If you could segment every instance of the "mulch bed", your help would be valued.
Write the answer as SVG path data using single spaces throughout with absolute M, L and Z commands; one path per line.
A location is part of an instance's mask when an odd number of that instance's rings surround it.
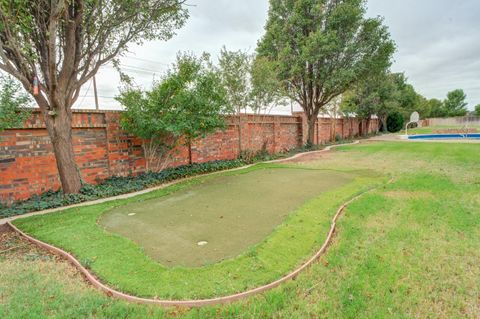
M 31 243 L 15 232 L 7 225 L 0 225 L 0 258 L 23 258 L 27 256 L 35 256 L 39 258 L 54 259 L 58 258 L 47 251 Z

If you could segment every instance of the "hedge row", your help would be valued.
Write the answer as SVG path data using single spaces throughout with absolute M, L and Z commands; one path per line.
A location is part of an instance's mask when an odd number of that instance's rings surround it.
M 242 160 L 241 159 L 226 161 L 216 161 L 198 164 L 195 164 L 166 169 L 159 172 L 151 172 L 129 177 L 113 177 L 106 180 L 101 184 L 97 185 L 85 184 L 79 194 L 64 194 L 60 191 L 49 191 L 40 195 L 34 196 L 27 200 L 18 202 L 9 207 L 0 207 L 0 218 L 10 217 L 27 213 L 66 206 L 99 199 L 106 198 L 138 191 L 176 180 L 197 175 L 241 167 L 247 164 Z

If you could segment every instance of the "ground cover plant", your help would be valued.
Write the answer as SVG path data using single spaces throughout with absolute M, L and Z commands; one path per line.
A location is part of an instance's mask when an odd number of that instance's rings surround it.
M 384 185 L 353 203 L 340 220 L 335 240 L 328 252 L 320 261 L 294 281 L 259 296 L 230 305 L 191 310 L 167 309 L 129 304 L 109 298 L 95 291 L 66 263 L 20 249 L 11 250 L 0 255 L 0 317 L 5 318 L 64 317 L 127 318 L 283 318 L 479 318 L 480 270 L 478 266 L 480 259 L 480 210 L 480 173 L 479 144 L 411 143 L 382 143 L 348 146 L 329 154 L 308 155 L 294 164 L 305 168 L 373 170 L 393 178 L 392 183 Z M 324 201 L 313 202 L 311 208 L 316 211 L 324 206 Z M 1 250 L 9 249 L 2 245 Z

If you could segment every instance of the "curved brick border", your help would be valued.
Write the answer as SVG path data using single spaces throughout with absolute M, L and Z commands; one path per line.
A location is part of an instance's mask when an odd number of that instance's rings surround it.
M 347 206 L 372 190 L 368 190 L 357 196 L 345 203 L 339 208 L 332 221 L 331 227 L 327 237 L 324 243 L 320 249 L 316 254 L 294 271 L 283 277 L 269 284 L 240 293 L 222 297 L 199 300 L 186 300 L 182 301 L 170 300 L 161 300 L 136 297 L 113 289 L 105 285 L 84 267 L 77 259 L 67 252 L 54 246 L 48 244 L 34 238 L 26 234 L 9 222 L 6 223 L 9 227 L 32 243 L 41 247 L 55 254 L 62 256 L 77 268 L 94 287 L 111 297 L 131 302 L 143 304 L 151 304 L 166 307 L 185 307 L 189 308 L 230 303 L 236 301 L 268 291 L 279 286 L 283 283 L 296 278 L 302 272 L 316 262 L 326 251 L 332 240 L 336 229 L 336 225 L 339 218 L 345 210 Z
M 339 218 L 345 210 L 347 206 L 372 190 L 368 190 L 344 203 L 338 210 L 334 217 L 327 237 L 324 243 L 318 252 L 312 257 L 295 270 L 283 277 L 269 284 L 240 293 L 222 297 L 199 300 L 163 300 L 144 298 L 133 296 L 116 290 L 109 287 L 104 284 L 85 268 L 74 256 L 63 250 L 34 238 L 23 232 L 11 223 L 12 220 L 5 220 L 6 224 L 14 231 L 32 243 L 64 258 L 68 261 L 82 273 L 88 282 L 92 284 L 97 289 L 111 297 L 131 302 L 142 304 L 151 304 L 166 307 L 185 307 L 189 308 L 230 303 L 250 297 L 275 288 L 286 282 L 296 278 L 302 272 L 316 262 L 326 251 L 331 242 L 336 229 L 336 225 Z M 330 151 L 333 148 L 346 145 L 358 144 L 360 142 L 357 141 L 353 143 L 329 146 L 322 150 L 313 152 L 301 153 L 289 158 L 271 161 L 266 163 L 278 163 L 287 161 L 308 155 Z M 68 209 L 70 207 L 63 207 L 58 209 L 19 216 L 16 218 L 25 218 L 30 216 L 55 212 L 56 211 Z M 184 180 L 179 181 L 148 190 L 151 191 L 177 183 Z M 143 191 L 136 193 L 126 195 L 130 197 L 145 193 L 147 191 Z M 92 205 L 92 202 L 79 205 L 75 205 L 75 207 L 88 205 Z M 107 201 L 120 199 L 117 197 L 104 200 Z M 234 170 L 247 168 L 245 166 Z M 216 171 L 214 174 L 220 173 Z

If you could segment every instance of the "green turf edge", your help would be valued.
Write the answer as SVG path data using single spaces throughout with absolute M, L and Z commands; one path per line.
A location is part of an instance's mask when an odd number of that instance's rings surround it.
M 230 260 L 200 268 L 166 268 L 144 254 L 140 247 L 128 239 L 114 234 L 107 233 L 98 226 L 97 220 L 103 213 L 114 207 L 166 195 L 189 186 L 220 175 L 242 174 L 258 169 L 266 168 L 295 167 L 295 165 L 262 164 L 239 170 L 195 178 L 138 197 L 101 204 L 70 209 L 54 214 L 19 219 L 13 223 L 29 235 L 70 252 L 104 282 L 113 288 L 142 297 L 155 297 L 165 299 L 198 299 L 222 296 L 247 290 L 273 281 L 286 274 L 307 259 L 321 246 L 328 232 L 331 220 L 339 206 L 360 193 L 386 182 L 386 177 L 371 177 L 366 174 L 359 174 L 352 183 L 322 195 L 308 202 L 289 216 L 289 218 L 261 243 L 251 248 L 245 253 Z

